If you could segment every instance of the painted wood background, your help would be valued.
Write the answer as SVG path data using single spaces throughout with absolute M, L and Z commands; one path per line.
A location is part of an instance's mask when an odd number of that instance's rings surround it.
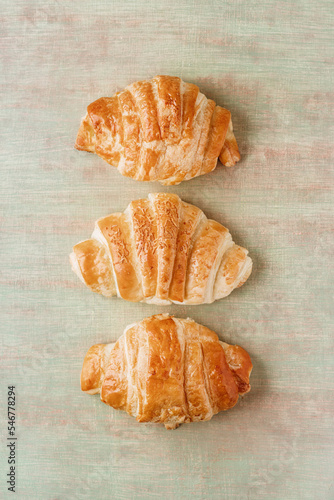
M 6 403 L 7 385 L 17 386 L 18 471 L 16 499 L 117 499 L 334 500 L 333 471 L 333 182 L 334 138 L 333 45 L 334 12 L 332 0 L 236 0 L 102 1 L 1 0 L 1 207 L 2 238 L 1 293 L 1 473 L 0 484 L 1 498 L 7 498 Z M 162 309 L 183 317 L 189 316 L 217 331 L 223 340 L 243 345 L 253 357 L 252 391 L 233 410 L 217 416 L 208 423 L 186 425 L 170 433 L 160 426 L 143 424 L 100 403 L 98 398 L 80 392 L 79 379 L 83 356 L 92 343 L 116 340 L 126 325 L 162 310 L 158 307 L 105 299 L 86 290 L 71 271 L 67 257 L 74 243 L 89 236 L 96 218 L 125 208 L 129 201 L 159 190 L 174 192 L 229 228 L 237 242 L 248 247 L 256 265 L 248 283 L 226 299 L 211 305 L 189 308 L 178 306 Z M 157 74 L 172 74 L 199 85 L 203 92 L 231 110 L 243 160 L 235 169 L 217 168 L 215 172 L 170 189 L 125 179 L 98 157 L 73 150 L 76 133 L 87 104 L 102 95 L 110 95 L 133 81 Z

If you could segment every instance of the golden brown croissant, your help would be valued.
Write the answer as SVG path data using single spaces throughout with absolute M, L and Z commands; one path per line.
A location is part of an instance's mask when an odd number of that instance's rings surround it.
M 204 96 L 196 85 L 183 82 L 179 77 L 157 76 L 153 79 L 133 83 L 112 97 L 102 97 L 88 106 L 86 115 L 82 120 L 76 142 L 77 149 L 96 153 L 110 164 L 116 166 L 121 174 L 142 181 L 159 181 L 163 184 L 170 185 L 210 172 L 215 169 L 218 157 L 225 166 L 233 166 L 241 158 L 233 131 L 230 112 Z
M 108 296 L 118 295 L 124 299 L 135 302 L 141 301 L 156 304 L 167 304 L 173 303 L 194 304 L 209 303 L 229 295 L 235 287 L 239 287 L 246 281 L 252 271 L 252 262 L 247 250 L 235 244 L 228 230 L 219 223 L 207 218 L 199 208 L 184 202 L 176 194 L 159 193 L 149 194 L 148 199 L 134 200 L 123 213 L 115 213 L 97 221 L 91 238 L 75 245 L 70 258 L 73 269 L 78 276 L 92 291 Z
M 233 346 L 219 341 L 218 337 L 214 332 L 190 319 L 178 319 L 166 314 L 151 317 L 127 327 L 123 334 L 116 343 L 95 345 L 89 349 L 84 361 L 81 376 L 81 389 L 91 394 L 100 393 L 102 401 L 116 409 L 124 410 L 141 422 L 150 422 L 163 423 L 167 429 L 174 429 L 182 423 L 210 420 L 216 413 L 233 407 L 237 402 L 239 394 L 245 394 L 250 390 L 249 379 L 252 368 L 251 360 L 247 352 L 239 346 Z

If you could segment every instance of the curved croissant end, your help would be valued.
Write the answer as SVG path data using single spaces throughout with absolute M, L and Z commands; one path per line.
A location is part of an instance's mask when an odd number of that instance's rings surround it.
M 78 150 L 83 150 L 95 153 L 114 166 L 124 175 L 140 181 L 158 181 L 166 185 L 172 185 L 212 171 L 216 166 L 218 157 L 225 166 L 232 166 L 241 159 L 233 130 L 230 112 L 205 97 L 194 84 L 186 83 L 177 77 L 157 76 L 152 79 L 134 83 L 112 97 L 102 97 L 88 106 L 86 115 L 81 122 L 75 146 Z
M 148 199 L 134 200 L 123 213 L 115 213 L 97 221 L 91 239 L 76 244 L 70 257 L 73 270 L 90 289 L 105 296 L 119 296 L 126 300 L 136 302 L 140 301 L 162 305 L 173 303 L 192 304 L 211 303 L 216 300 L 225 297 L 247 280 L 252 271 L 252 262 L 247 250 L 235 244 L 228 230 L 219 223 L 207 218 L 199 208 L 184 202 L 176 194 L 158 193 L 149 195 Z
M 237 402 L 239 394 L 244 394 L 250 391 L 249 379 L 252 368 L 252 362 L 247 352 L 239 346 L 233 346 L 219 341 L 215 333 L 190 319 L 178 319 L 166 314 L 151 317 L 128 327 L 115 344 L 97 345 L 90 348 L 84 360 L 81 377 L 81 389 L 91 394 L 100 393 L 102 401 L 116 409 L 120 409 L 135 417 L 140 422 L 150 422 L 163 423 L 167 429 L 174 429 L 182 423 L 210 420 L 216 413 L 233 407 Z

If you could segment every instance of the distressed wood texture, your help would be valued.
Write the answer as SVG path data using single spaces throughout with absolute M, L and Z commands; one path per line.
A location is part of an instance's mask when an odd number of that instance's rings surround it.
M 17 498 L 57 500 L 70 499 L 105 499 L 334 500 L 333 472 L 333 178 L 334 140 L 333 44 L 334 9 L 332 0 L 257 0 L 226 2 L 215 0 L 124 1 L 1 0 L 1 134 L 2 204 L 1 329 L 1 498 L 6 498 L 6 385 L 16 384 L 18 403 L 18 457 Z M 122 211 L 130 201 L 158 191 L 173 192 L 202 209 L 210 217 L 228 226 L 236 242 L 247 247 L 254 260 L 254 271 L 247 284 L 227 298 L 211 305 L 193 307 L 173 306 L 165 308 L 110 299 L 90 293 L 72 272 L 67 258 L 73 244 L 89 236 L 95 220 L 111 212 Z M 252 391 L 232 410 L 214 417 L 209 423 L 185 425 L 169 433 L 161 426 L 142 424 L 80 392 L 79 379 L 84 354 L 91 344 L 116 340 L 127 324 L 161 311 L 188 316 L 216 331 L 227 343 L 238 343 L 248 350 L 253 358 Z M 87 104 L 101 96 L 110 95 L 131 82 L 160 74 L 177 75 L 198 85 L 206 95 L 231 110 L 242 159 L 234 169 L 218 167 L 213 173 L 170 188 L 125 179 L 97 156 L 74 150 L 75 136 Z

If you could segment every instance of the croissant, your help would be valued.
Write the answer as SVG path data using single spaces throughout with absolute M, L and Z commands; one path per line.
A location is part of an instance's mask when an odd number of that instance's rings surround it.
M 245 394 L 250 390 L 249 379 L 252 368 L 251 359 L 247 352 L 239 346 L 233 346 L 220 341 L 214 332 L 190 319 L 180 319 L 164 314 L 150 317 L 127 327 L 122 335 L 116 343 L 95 345 L 89 349 L 84 360 L 81 376 L 81 389 L 90 394 L 100 393 L 101 400 L 116 409 L 125 410 L 128 414 L 136 417 L 137 421 L 163 423 L 167 429 L 175 429 L 179 424 L 200 421 L 206 421 L 219 412 L 233 407 L 237 402 L 239 394 Z
M 203 95 L 196 85 L 183 82 L 179 77 L 157 76 L 153 79 L 133 83 L 111 97 L 103 97 L 88 105 L 86 116 L 82 120 L 77 137 L 75 147 L 79 150 L 94 152 L 110 164 L 116 166 L 121 174 L 139 181 L 159 181 L 163 184 L 170 185 L 210 172 L 215 169 L 218 157 L 225 166 L 233 166 L 241 158 L 233 131 L 231 113 Z
M 70 259 L 74 271 L 82 281 L 93 291 L 106 296 L 116 295 L 128 301 L 165 305 L 172 303 L 193 304 L 210 303 L 230 294 L 234 288 L 239 287 L 248 279 L 252 269 L 252 262 L 247 250 L 235 244 L 228 230 L 219 223 L 207 218 L 199 208 L 184 202 L 176 194 L 158 193 L 148 195 L 148 199 L 139 199 L 132 202 L 123 213 L 114 213 L 96 222 L 92 238 L 81 242 L 74 246 Z

